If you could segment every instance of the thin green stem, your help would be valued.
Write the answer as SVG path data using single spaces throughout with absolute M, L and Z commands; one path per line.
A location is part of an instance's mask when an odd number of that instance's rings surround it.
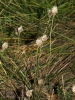
M 38 50 L 37 51 L 36 56 L 37 56 L 36 60 L 35 73 L 35 81 L 34 79 L 35 83 L 34 81 L 35 85 L 38 78 L 39 70 L 39 65 L 40 55 L 41 47 L 40 47 L 36 49 Z
M 50 34 L 50 59 L 51 57 L 51 37 L 53 28 L 53 24 L 54 16 L 53 16 L 51 25 Z
M 62 86 L 64 97 L 65 100 L 66 100 L 65 91 L 66 93 L 64 86 L 64 79 L 62 74 Z
M 51 51 L 52 47 L 51 43 L 52 39 L 51 41 L 51 37 L 53 30 L 53 23 L 54 17 L 53 15 L 52 19 L 50 31 L 49 38 L 50 36 L 50 54 L 49 65 L 50 67 L 51 59 Z M 52 87 L 50 85 L 50 81 L 49 83 L 49 87 Z M 50 19 L 49 17 L 49 21 L 50 23 Z M 50 88 L 49 91 L 50 93 Z M 49 79 L 48 80 L 49 82 Z
M 40 46 L 37 50 L 37 67 L 36 71 L 37 75 L 36 75 L 38 79 L 39 66 L 39 61 L 40 57 L 39 59 L 40 55 L 40 52 L 41 48 Z

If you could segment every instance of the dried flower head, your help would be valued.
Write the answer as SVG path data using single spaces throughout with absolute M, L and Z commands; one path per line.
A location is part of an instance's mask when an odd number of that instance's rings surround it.
M 42 41 L 43 42 L 47 41 L 48 38 L 46 34 L 41 37 Z
M 49 17 L 52 16 L 52 10 L 50 9 L 48 9 L 48 15 Z
M 22 31 L 23 33 L 23 26 L 21 26 L 15 29 L 15 34 L 17 35 L 21 33 Z
M 0 60 L 0 65 L 2 65 L 2 62 Z
M 38 83 L 39 85 L 43 85 L 44 81 L 43 83 L 43 79 L 38 79 Z
M 36 41 L 36 44 L 39 48 L 42 44 L 42 39 L 40 38 L 39 37 Z
M 73 85 L 72 88 L 72 92 L 75 93 L 75 85 Z
M 2 50 L 4 50 L 8 48 L 8 43 L 6 42 L 5 41 L 2 45 Z
M 19 33 L 18 34 L 18 30 L 19 29 L 15 28 L 15 34 L 18 35 Z
M 26 96 L 30 98 L 32 95 L 33 90 L 27 90 L 26 92 Z
M 18 27 L 18 33 L 21 33 L 23 30 L 23 26 L 19 26 L 21 27 Z
M 26 51 L 24 49 L 22 52 L 22 55 L 26 53 Z
M 52 15 L 56 15 L 58 11 L 58 10 L 57 6 L 53 6 L 52 11 Z

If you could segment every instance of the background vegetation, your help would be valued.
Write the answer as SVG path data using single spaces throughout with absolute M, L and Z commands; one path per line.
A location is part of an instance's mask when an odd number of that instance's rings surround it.
M 72 86 L 75 82 L 75 45 L 75 17 L 75 4 L 74 0 L 0 0 L 0 48 L 1 46 L 0 53 L 0 99 L 4 100 L 13 99 L 17 98 L 19 100 L 19 97 L 23 98 L 22 99 L 26 97 L 26 88 L 30 89 L 29 90 L 33 89 L 33 93 L 32 97 L 27 99 L 34 100 L 50 100 L 49 95 L 50 97 L 50 93 L 53 94 L 55 93 L 59 96 L 60 100 L 74 100 L 74 98 L 75 94 L 73 94 L 71 88 Z M 55 16 L 54 21 L 54 29 L 52 33 L 51 42 L 52 42 L 51 51 L 51 57 L 49 51 L 50 47 L 49 40 L 49 36 L 51 24 L 51 20 L 49 26 L 47 23 L 49 18 L 48 17 L 48 9 L 50 9 L 55 5 L 57 5 L 58 9 L 58 14 Z M 37 38 L 43 36 L 41 35 L 47 34 L 48 38 L 48 39 L 43 45 L 40 49 L 37 50 L 37 46 L 35 46 L 35 42 Z M 15 29 L 21 26 L 22 25 L 24 30 L 23 31 L 20 36 L 20 37 L 15 34 Z M 2 45 L 4 42 L 8 42 L 9 46 L 5 51 L 2 51 Z M 40 86 L 38 83 L 39 78 L 43 80 L 43 84 Z M 55 90 L 53 93 L 53 89 Z M 47 26 L 47 31 L 46 29 Z

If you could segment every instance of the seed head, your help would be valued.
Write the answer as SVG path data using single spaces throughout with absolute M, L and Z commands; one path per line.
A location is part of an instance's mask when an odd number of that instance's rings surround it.
M 44 42 L 47 41 L 48 38 L 47 35 L 43 35 L 41 38 L 43 43 Z
M 19 26 L 21 27 L 15 28 L 15 34 L 17 35 L 21 33 L 22 31 L 23 33 L 23 26 Z
M 72 92 L 75 93 L 75 85 L 73 85 L 72 88 Z
M 58 11 L 57 6 L 53 6 L 52 11 L 52 15 L 56 15 Z
M 52 16 L 52 10 L 48 9 L 48 15 L 49 17 Z
M 26 96 L 30 98 L 32 95 L 33 90 L 27 90 L 26 92 Z
M 23 30 L 23 26 L 19 26 L 21 27 L 18 27 L 18 33 L 21 33 Z
M 43 79 L 38 79 L 38 83 L 39 85 L 43 85 L 44 81 L 43 83 Z
M 0 65 L 2 65 L 2 62 L 0 60 Z
M 39 48 L 42 44 L 42 39 L 40 38 L 39 37 L 36 41 L 36 44 Z
M 6 42 L 5 41 L 2 45 L 2 50 L 4 50 L 8 48 L 8 43 Z
M 18 34 L 18 30 L 19 29 L 15 28 L 15 34 L 18 35 L 19 33 Z

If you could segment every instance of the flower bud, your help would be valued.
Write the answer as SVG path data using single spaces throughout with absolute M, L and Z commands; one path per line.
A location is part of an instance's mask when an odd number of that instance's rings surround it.
M 8 43 L 6 42 L 5 41 L 2 45 L 2 50 L 4 50 L 8 48 Z

